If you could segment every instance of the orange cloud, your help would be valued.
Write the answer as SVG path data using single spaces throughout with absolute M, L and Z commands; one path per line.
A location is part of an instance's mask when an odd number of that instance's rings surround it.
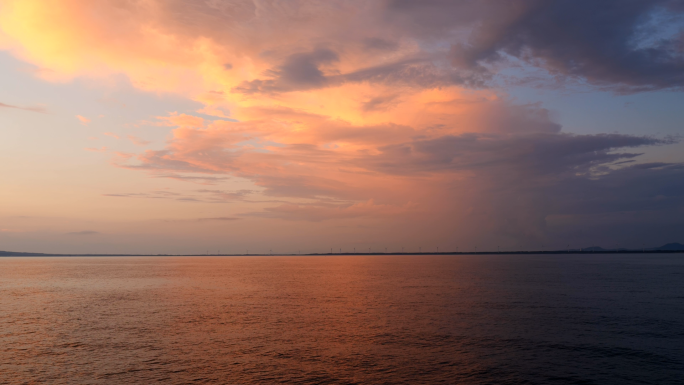
M 170 126 L 193 127 L 204 127 L 204 119 L 200 117 L 193 116 L 185 114 L 180 114 L 174 113 L 169 116 L 165 117 L 158 117 L 158 119 L 162 120 L 164 125 Z
M 84 125 L 86 125 L 91 122 L 91 120 L 87 118 L 80 115 L 76 115 L 76 118 Z

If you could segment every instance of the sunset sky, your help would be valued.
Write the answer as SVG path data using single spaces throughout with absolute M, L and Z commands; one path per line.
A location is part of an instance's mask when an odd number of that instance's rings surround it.
M 646 247 L 684 241 L 684 1 L 669 0 L 479 0 L 356 0 L 0 0 L 0 250 L 67 253 L 263 253 L 402 250 L 530 250 L 573 247 Z

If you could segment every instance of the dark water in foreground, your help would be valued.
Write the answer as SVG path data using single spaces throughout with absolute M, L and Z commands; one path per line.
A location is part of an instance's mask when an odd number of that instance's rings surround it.
M 245 383 L 335 383 L 600 384 L 684 384 L 684 255 L 555 255 L 267 257 L 220 257 L 0 258 L 0 383 Z

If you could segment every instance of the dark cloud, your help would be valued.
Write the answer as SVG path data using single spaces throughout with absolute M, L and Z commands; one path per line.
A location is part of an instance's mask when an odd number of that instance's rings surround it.
M 274 93 L 321 88 L 349 82 L 383 82 L 409 84 L 418 87 L 430 88 L 456 84 L 474 88 L 493 87 L 492 76 L 511 65 L 509 59 L 514 58 L 545 69 L 558 78 L 574 79 L 623 92 L 681 88 L 684 83 L 684 0 L 512 0 L 508 1 L 488 0 L 387 0 L 370 5 L 361 1 L 331 1 L 320 3 L 296 2 L 260 4 L 258 8 L 251 1 L 223 2 L 216 5 L 182 1 L 166 2 L 163 7 L 174 20 L 172 32 L 190 36 L 209 37 L 219 43 L 235 42 L 235 36 L 251 36 L 241 44 L 254 44 L 262 52 L 279 52 L 280 62 L 260 77 L 240 84 L 232 92 L 247 94 Z M 338 75 L 331 66 L 348 58 L 369 65 Z M 274 26 L 273 30 L 292 31 L 294 41 L 282 40 L 286 34 L 252 33 L 253 23 Z M 402 51 L 404 41 L 417 49 Z M 350 31 L 341 39 L 339 34 L 342 30 Z M 365 60 L 358 60 L 359 48 Z
M 225 47 L 224 68 L 241 66 L 229 52 L 234 51 L 238 56 L 277 51 L 271 71 L 233 88 L 233 92 L 247 94 L 284 92 L 325 87 L 345 82 L 374 81 L 401 81 L 421 87 L 438 87 L 454 83 L 470 87 L 488 87 L 493 74 L 510 64 L 506 60 L 513 57 L 543 68 L 560 77 L 576 79 L 622 91 L 680 88 L 684 82 L 684 45 L 682 29 L 684 25 L 684 0 L 478 0 L 387 0 L 372 2 L 357 0 L 258 2 L 246 0 L 208 2 L 171 0 L 158 3 L 154 15 L 170 22 L 153 24 L 165 33 L 182 39 L 205 38 Z M 366 63 L 370 68 L 358 68 L 345 74 L 337 74 L 328 67 L 352 57 L 352 63 Z M 153 17 L 133 2 L 116 5 L 137 17 Z M 423 55 L 423 62 L 415 62 L 414 55 Z
M 615 134 L 578 135 L 559 133 L 506 134 L 476 134 L 472 133 L 455 136 L 446 136 L 434 139 L 413 141 L 408 143 L 387 146 L 380 148 L 381 154 L 361 160 L 362 163 L 384 173 L 399 174 L 412 174 L 443 171 L 468 171 L 492 170 L 502 174 L 519 176 L 521 173 L 539 175 L 558 175 L 564 173 L 590 173 L 594 168 L 640 155 L 636 153 L 612 152 L 618 149 L 672 143 L 672 139 L 657 139 L 652 137 Z
M 376 97 L 369 100 L 365 102 L 361 103 L 361 109 L 365 112 L 377 111 L 381 111 L 386 110 L 396 105 L 396 101 L 399 95 L 395 94 L 392 94 L 390 95 L 385 95 Z
M 556 213 L 578 215 L 611 212 L 620 212 L 639 211 L 643 212 L 666 211 L 678 208 L 684 210 L 684 164 L 654 163 L 638 164 L 611 171 L 598 178 L 575 178 L 561 188 L 555 186 L 550 192 L 557 198 L 553 208 Z
M 635 239 L 655 239 L 662 243 L 674 238 L 684 225 L 684 164 L 656 163 L 624 163 L 636 160 L 640 154 L 623 149 L 672 144 L 676 139 L 615 134 L 575 135 L 560 133 L 524 133 L 520 134 L 468 134 L 421 140 L 382 148 L 382 153 L 360 161 L 373 170 L 410 177 L 442 175 L 448 190 L 454 193 L 454 202 L 445 202 L 444 211 L 453 215 L 467 206 L 467 214 L 458 221 L 467 220 L 476 237 L 487 233 L 493 239 L 510 239 L 526 245 L 544 242 L 629 242 L 628 234 Z
M 440 57 L 419 57 L 417 58 L 409 58 L 389 63 L 361 69 L 335 77 L 336 82 L 366 82 L 413 86 L 423 88 L 437 88 L 452 85 L 459 85 L 471 88 L 483 88 L 492 75 L 485 72 L 461 71 L 450 68 L 447 63 L 440 63 Z
M 365 49 L 375 51 L 392 51 L 396 50 L 400 45 L 396 42 L 379 38 L 365 38 L 363 41 L 363 45 Z
M 538 0 L 490 1 L 424 1 L 418 2 L 396 0 L 388 2 L 388 11 L 400 17 L 416 35 L 430 39 L 449 38 L 451 32 L 469 26 L 471 30 L 467 39 L 453 38 L 452 56 L 455 67 L 488 73 L 487 66 L 505 62 L 507 55 L 521 59 L 533 65 L 540 66 L 557 75 L 579 78 L 596 85 L 613 87 L 621 91 L 636 91 L 656 89 L 679 88 L 684 84 L 684 46 L 682 30 L 684 26 L 684 2 L 677 0 L 568 0 L 546 1 Z M 463 20 L 462 15 L 470 15 L 471 21 Z
M 339 57 L 336 53 L 328 49 L 320 48 L 306 53 L 299 53 L 293 54 L 286 58 L 282 64 L 274 69 L 268 71 L 267 75 L 271 79 L 264 80 L 258 79 L 251 81 L 245 81 L 239 86 L 234 88 L 232 91 L 247 94 L 280 92 L 318 88 L 325 86 L 328 81 L 328 79 L 321 70 L 320 66 L 338 61 Z
M 634 165 L 609 171 L 603 174 L 595 176 L 565 174 L 549 182 L 540 184 L 530 180 L 535 188 L 529 188 L 521 182 L 498 191 L 492 191 L 487 194 L 487 199 L 495 204 L 501 216 L 498 221 L 507 225 L 505 231 L 512 236 L 537 244 L 542 239 L 573 244 L 583 248 L 588 242 L 613 247 L 619 244 L 640 247 L 639 242 L 646 240 L 655 244 L 679 240 L 684 229 L 684 164 L 651 163 Z M 518 231 L 509 224 L 518 222 L 520 218 L 527 218 L 527 232 Z
M 243 82 L 240 86 L 233 88 L 232 92 L 247 94 L 276 93 L 320 88 L 348 83 L 365 82 L 398 85 L 405 85 L 421 88 L 435 88 L 452 85 L 459 85 L 471 88 L 483 88 L 493 75 L 486 72 L 458 70 L 451 68 L 447 62 L 433 56 L 404 58 L 393 62 L 358 69 L 349 73 L 325 75 L 314 65 L 308 62 L 296 71 L 289 70 L 285 73 L 282 66 L 267 72 L 274 78 L 266 79 L 259 79 Z

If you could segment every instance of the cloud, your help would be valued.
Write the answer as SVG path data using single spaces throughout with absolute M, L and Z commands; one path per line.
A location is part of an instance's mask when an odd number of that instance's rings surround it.
M 367 101 L 363 102 L 361 107 L 363 111 L 368 112 L 382 110 L 386 110 L 396 106 L 395 102 L 398 97 L 397 93 L 390 95 L 385 95 L 374 97 Z
M 100 148 L 84 148 L 84 150 L 91 152 L 107 152 L 108 150 L 108 148 L 104 146 Z
M 615 134 L 573 134 L 564 132 L 548 111 L 536 105 L 517 105 L 505 100 L 449 99 L 424 105 L 425 118 L 433 108 L 450 112 L 438 115 L 442 125 L 431 124 L 420 128 L 396 125 L 358 126 L 342 121 L 289 109 L 252 110 L 253 116 L 271 118 L 234 123 L 217 121 L 201 128 L 177 127 L 164 150 L 142 153 L 133 164 L 121 166 L 163 173 L 232 177 L 250 180 L 260 191 L 198 190 L 199 195 L 186 198 L 201 201 L 232 201 L 266 204 L 261 209 L 244 212 L 241 216 L 308 222 L 369 219 L 426 224 L 420 232 L 437 234 L 447 229 L 458 232 L 460 238 L 505 243 L 515 239 L 523 242 L 558 241 L 577 232 L 583 222 L 593 222 L 597 232 L 615 228 L 632 231 L 640 226 L 621 217 L 630 213 L 666 218 L 672 223 L 680 223 L 671 213 L 681 211 L 684 192 L 677 176 L 683 166 L 676 164 L 650 165 L 638 163 L 642 148 L 669 145 L 678 142 L 676 138 Z M 250 149 L 235 145 L 247 137 L 280 144 Z M 642 195 L 634 196 L 626 190 L 638 184 L 649 186 Z M 278 196 L 279 203 L 260 200 L 259 196 Z M 607 211 L 593 210 L 594 205 L 612 208 Z M 610 199 L 621 204 L 616 207 L 607 203 Z M 302 127 L 293 133 L 292 127 Z
M 115 139 L 119 139 L 119 136 L 115 134 L 110 132 L 107 132 L 102 135 L 104 135 L 109 136 Z
M 449 66 L 440 55 L 410 57 L 389 63 L 385 63 L 356 70 L 339 76 L 337 80 L 341 82 L 364 82 L 394 85 L 406 85 L 419 88 L 437 88 L 455 85 L 464 86 L 470 88 L 485 88 L 492 75 L 485 72 L 462 71 Z
M 512 57 L 529 66 L 543 68 L 555 76 L 571 78 L 620 91 L 637 91 L 682 87 L 684 61 L 681 28 L 684 23 L 684 7 L 676 0 L 607 0 L 601 3 L 569 0 L 549 2 L 533 0 L 498 1 L 400 0 L 369 2 L 358 0 L 348 1 L 255 3 L 247 0 L 226 2 L 149 1 L 145 7 L 111 0 L 85 4 L 72 0 L 58 6 L 32 0 L 10 1 L 0 21 L 8 45 L 16 54 L 46 70 L 39 75 L 57 81 L 83 74 L 96 77 L 125 72 L 136 87 L 147 90 L 179 92 L 200 99 L 210 91 L 234 91 L 222 101 L 214 100 L 209 103 L 235 106 L 241 95 L 270 94 L 318 89 L 352 83 L 406 84 L 413 87 L 432 88 L 453 85 L 480 88 L 496 85 L 491 81 L 502 70 L 519 67 Z M 94 26 L 87 15 L 107 14 Z M 51 44 L 44 44 L 40 36 L 52 36 Z M 15 22 L 30 17 L 35 23 Z M 69 23 L 55 23 L 55 15 Z
M 638 157 L 639 153 L 612 152 L 618 149 L 667 144 L 673 143 L 674 139 L 658 139 L 654 137 L 612 134 L 578 135 L 559 133 L 484 134 L 483 134 L 468 133 L 457 136 L 446 136 L 428 140 L 416 140 L 408 143 L 379 147 L 380 153 L 359 161 L 373 169 L 386 173 L 401 174 L 467 170 L 471 171 L 494 170 L 502 177 L 506 175 L 519 177 L 520 173 L 557 176 L 566 173 L 590 175 L 594 168 L 598 171 L 605 170 L 605 165 L 619 161 Z
M 67 235 L 86 236 L 98 235 L 102 233 L 95 231 L 79 231 L 77 232 L 73 232 L 67 233 Z
M 108 148 L 104 146 L 100 148 L 84 148 L 84 150 L 92 152 L 107 152 L 108 150 Z
M 76 118 L 84 125 L 86 125 L 91 122 L 91 120 L 87 118 L 80 115 L 76 115 Z
M 254 193 L 254 191 L 245 189 L 235 191 L 213 190 L 201 189 L 196 192 L 202 193 L 209 196 L 211 201 L 219 201 L 223 202 L 228 201 L 243 200 L 250 194 Z
M 475 88 L 483 88 L 492 75 L 481 72 L 476 74 L 471 72 L 457 71 L 440 62 L 437 56 L 423 56 L 403 58 L 397 61 L 359 68 L 347 73 L 339 74 L 335 70 L 326 76 L 315 64 L 303 65 L 300 69 L 301 73 L 293 71 L 289 68 L 295 68 L 302 63 L 288 63 L 266 72 L 276 76 L 275 78 L 246 81 L 230 91 L 249 95 L 260 94 L 270 94 L 340 86 L 347 83 L 375 83 L 393 85 L 402 85 L 420 88 L 435 88 L 454 85 L 458 85 Z M 284 72 L 283 68 L 289 69 Z
M 278 206 L 266 208 L 265 211 L 245 213 L 244 216 L 251 216 L 273 218 L 296 221 L 307 221 L 318 222 L 326 220 L 344 219 L 364 217 L 389 217 L 407 213 L 411 208 L 409 204 L 403 207 L 387 205 L 377 205 L 371 199 L 367 202 L 362 202 L 354 204 L 340 205 L 317 205 L 283 204 Z
M 166 178 L 173 179 L 181 181 L 188 181 L 208 185 L 212 185 L 224 181 L 228 180 L 230 178 L 224 177 L 198 176 L 185 175 L 173 173 L 160 173 L 151 175 L 156 178 Z
M 134 144 L 140 146 L 145 146 L 150 144 L 153 142 L 145 140 L 132 135 L 128 135 L 127 138 Z
M 202 222 L 210 222 L 217 221 L 221 222 L 226 221 L 232 221 L 239 220 L 242 218 L 230 217 L 216 217 L 212 218 L 198 218 L 197 221 Z
M 186 114 L 179 114 L 174 112 L 169 116 L 161 116 L 156 118 L 163 121 L 162 125 L 170 126 L 195 127 L 204 127 L 204 120 L 203 118 Z
M 249 190 L 239 190 L 235 191 L 215 190 L 201 189 L 195 191 L 200 194 L 179 193 L 173 191 L 159 190 L 143 193 L 111 193 L 103 194 L 101 196 L 123 198 L 138 198 L 157 199 L 174 200 L 186 202 L 221 203 L 225 203 L 239 201 L 246 201 L 246 197 L 255 191 Z
M 254 204 L 244 216 L 305 222 L 378 220 L 398 226 L 414 236 L 473 241 L 486 238 L 530 240 L 570 238 L 590 223 L 596 233 L 639 229 L 655 234 L 637 223 L 657 223 L 659 218 L 678 230 L 681 223 L 681 165 L 673 162 L 645 163 L 640 154 L 655 146 L 671 145 L 677 140 L 646 135 L 657 128 L 644 127 L 642 136 L 616 133 L 574 134 L 566 131 L 542 104 L 519 104 L 498 87 L 511 78 L 524 83 L 529 72 L 553 86 L 567 82 L 619 92 L 680 89 L 684 80 L 681 26 L 684 9 L 678 1 L 658 0 L 555 1 L 347 0 L 267 2 L 239 1 L 147 1 L 143 3 L 113 1 L 48 3 L 10 0 L 0 18 L 3 40 L 16 56 L 46 70 L 35 75 L 54 82 L 80 77 L 103 78 L 124 73 L 135 88 L 156 93 L 173 93 L 200 103 L 196 114 L 173 112 L 149 124 L 172 129 L 162 149 L 113 154 L 112 165 L 162 178 L 223 187 L 183 192 L 112 193 L 107 196 L 199 202 Z M 228 182 L 245 183 L 246 188 L 224 189 Z M 149 145 L 147 141 L 127 136 L 136 145 Z M 108 15 L 92 23 L 91 15 Z
M 466 38 L 452 39 L 452 60 L 455 67 L 478 72 L 490 72 L 492 64 L 498 69 L 507 67 L 507 58 L 514 57 L 534 66 L 542 67 L 555 75 L 581 79 L 593 84 L 630 92 L 656 89 L 679 88 L 684 84 L 684 53 L 681 48 L 683 35 L 678 32 L 684 24 L 684 10 L 680 2 L 668 0 L 613 0 L 598 2 L 565 0 L 549 2 L 530 0 L 521 0 L 503 3 L 494 1 L 469 2 L 432 1 L 418 2 L 396 0 L 388 2 L 388 11 L 399 21 L 406 22 L 406 29 L 426 38 L 439 39 L 463 26 L 471 29 Z M 444 15 L 462 15 L 448 19 Z
M 246 94 L 263 93 L 268 93 L 319 88 L 325 86 L 328 80 L 320 67 L 324 65 L 339 61 L 338 55 L 334 52 L 325 48 L 319 48 L 310 52 L 296 53 L 288 56 L 282 64 L 275 68 L 266 72 L 272 78 L 265 80 L 258 79 L 250 81 L 246 81 L 233 89 L 233 91 Z
M 399 44 L 397 42 L 380 38 L 374 37 L 370 37 L 363 39 L 363 44 L 364 48 L 368 50 L 385 51 L 393 51 L 399 48 Z
M 18 106 L 2 103 L 0 103 L 0 108 L 8 108 L 24 110 L 34 112 L 45 113 L 46 109 L 43 107 L 24 107 Z

